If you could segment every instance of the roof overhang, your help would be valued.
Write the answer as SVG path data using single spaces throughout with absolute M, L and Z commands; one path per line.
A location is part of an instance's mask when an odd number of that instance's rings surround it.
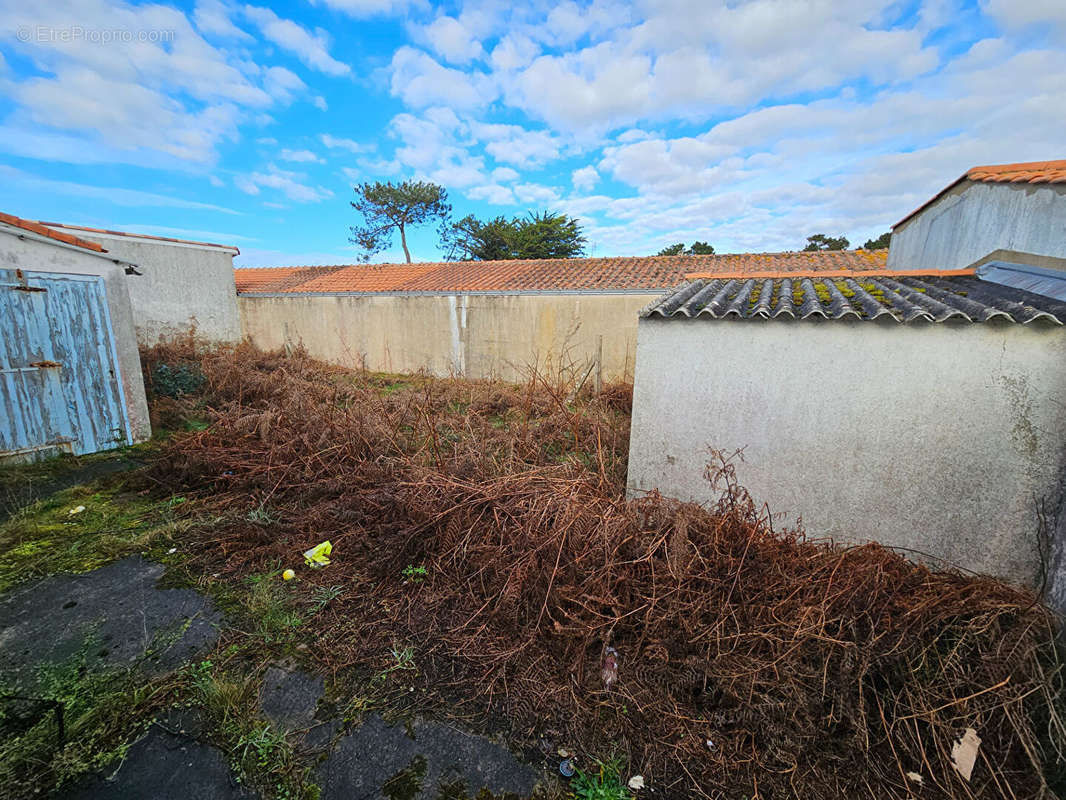
M 86 255 L 106 260 L 114 264 L 126 267 L 138 267 L 134 263 L 115 257 L 102 248 L 98 250 L 84 245 L 66 241 L 19 226 L 0 219 L 0 232 L 4 232 L 21 239 L 38 242 L 61 248 L 71 250 Z
M 105 229 L 100 229 L 54 222 L 41 221 L 41 225 L 55 230 L 70 231 L 76 231 L 91 239 L 97 237 L 126 239 L 132 241 L 150 244 L 162 244 L 171 246 L 207 250 L 214 252 L 220 251 L 236 255 L 240 254 L 239 247 L 220 244 L 152 235 Z

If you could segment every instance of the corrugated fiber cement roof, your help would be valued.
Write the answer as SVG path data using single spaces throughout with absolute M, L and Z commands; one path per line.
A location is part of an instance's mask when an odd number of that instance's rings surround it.
M 910 276 L 896 278 L 855 276 L 839 278 L 800 277 L 786 278 L 695 279 L 668 293 L 642 311 L 641 317 L 730 319 L 806 319 L 810 318 L 874 320 L 884 318 L 900 322 L 960 320 L 970 322 L 1004 321 L 1024 324 L 1038 320 L 1060 325 L 1066 322 L 1066 304 L 1051 298 L 972 277 Z

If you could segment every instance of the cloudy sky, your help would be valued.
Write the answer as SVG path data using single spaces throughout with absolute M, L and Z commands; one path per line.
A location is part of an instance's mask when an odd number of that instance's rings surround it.
M 809 233 L 845 234 L 855 245 L 877 234 L 972 165 L 1066 157 L 1066 2 L 1059 0 L 884 2 L 877 0 L 661 0 L 657 2 L 461 2 L 437 5 L 421 0 L 322 0 L 138 3 L 109 0 L 0 0 L 0 208 L 20 216 L 237 244 L 245 265 L 349 262 L 355 255 L 347 240 L 354 182 L 419 177 L 447 187 L 457 215 L 515 215 L 539 208 L 565 212 L 582 219 L 595 255 L 645 255 L 675 241 L 707 240 L 721 252 L 800 249 Z M 430 232 L 411 237 L 416 261 L 440 257 Z M 398 245 L 378 259 L 400 257 Z

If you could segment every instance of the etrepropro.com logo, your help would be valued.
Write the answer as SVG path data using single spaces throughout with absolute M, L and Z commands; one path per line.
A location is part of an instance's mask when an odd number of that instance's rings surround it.
M 96 44 L 131 43 L 135 42 L 166 43 L 174 42 L 175 30 L 160 29 L 96 28 L 77 25 L 65 26 L 51 26 L 35 25 L 33 26 L 20 26 L 17 31 L 17 40 L 27 43 L 64 43 L 85 42 Z

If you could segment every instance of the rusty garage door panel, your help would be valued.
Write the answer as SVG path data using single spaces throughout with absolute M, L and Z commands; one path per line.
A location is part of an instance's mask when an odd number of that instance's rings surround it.
M 132 441 L 117 364 L 117 356 L 102 277 L 0 269 L 0 418 L 0 457 L 58 450 L 80 454 L 113 448 Z

